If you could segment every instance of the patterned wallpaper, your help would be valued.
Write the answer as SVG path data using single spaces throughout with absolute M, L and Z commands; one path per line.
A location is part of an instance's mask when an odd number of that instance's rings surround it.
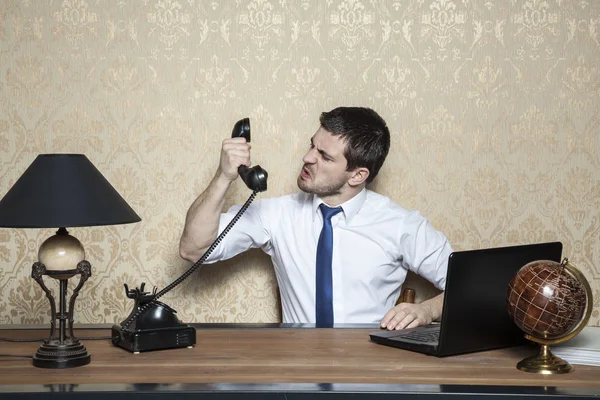
M 221 142 L 239 118 L 251 117 L 254 160 L 269 172 L 269 190 L 258 197 L 283 195 L 297 190 L 295 180 L 311 135 L 318 129 L 318 113 L 342 105 L 373 106 L 388 122 L 393 136 L 390 156 L 372 187 L 409 209 L 417 209 L 448 237 L 456 250 L 555 240 L 564 242 L 564 253 L 590 279 L 596 299 L 591 324 L 600 326 L 600 2 L 592 0 L 158 0 L 3 0 L 0 4 L 0 195 L 4 194 L 39 153 L 85 153 L 143 219 L 132 225 L 70 229 L 83 243 L 94 273 L 76 302 L 76 322 L 110 323 L 122 320 L 132 308 L 122 284 L 164 287 L 190 266 L 178 257 L 178 242 L 187 208 L 216 171 Z M 275 280 L 268 258 L 257 250 L 216 265 L 206 266 L 163 299 L 186 321 L 235 322 L 272 322 L 280 320 Z M 0 229 L 0 323 L 36 324 L 49 322 L 49 303 L 30 275 L 40 243 L 53 232 L 47 229 Z M 238 181 L 229 195 L 227 206 L 244 201 L 251 193 Z M 432 290 L 412 276 L 421 298 Z

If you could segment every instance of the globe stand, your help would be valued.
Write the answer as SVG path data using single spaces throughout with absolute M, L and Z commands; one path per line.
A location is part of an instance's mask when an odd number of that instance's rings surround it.
M 517 369 L 527 372 L 542 374 L 559 374 L 572 372 L 574 370 L 573 366 L 566 361 L 554 355 L 548 346 L 564 342 L 576 336 L 587 324 L 591 315 L 593 307 L 593 294 L 589 283 L 583 274 L 566 258 L 560 264 L 566 273 L 570 275 L 583 286 L 586 296 L 586 310 L 584 316 L 574 328 L 569 332 L 560 337 L 552 339 L 541 338 L 526 334 L 525 338 L 536 343 L 540 344 L 540 350 L 537 355 L 528 357 L 524 359 L 517 364 Z
M 522 371 L 543 374 L 559 374 L 572 372 L 573 366 L 566 361 L 554 355 L 550 350 L 549 345 L 545 344 L 541 344 L 539 353 L 537 355 L 528 357 L 524 359 L 517 364 L 517 368 Z

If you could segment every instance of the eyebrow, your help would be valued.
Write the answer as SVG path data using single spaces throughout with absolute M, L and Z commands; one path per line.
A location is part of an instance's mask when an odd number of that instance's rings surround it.
M 323 156 L 332 160 L 336 159 L 331 155 L 325 151 L 321 149 L 317 148 L 317 151 Z M 313 138 L 311 137 L 310 141 L 312 145 L 316 147 L 314 144 Z

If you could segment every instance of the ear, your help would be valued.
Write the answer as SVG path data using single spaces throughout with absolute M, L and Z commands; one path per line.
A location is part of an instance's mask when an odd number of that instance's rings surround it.
M 369 171 L 367 168 L 363 167 L 358 167 L 352 171 L 350 177 L 348 181 L 349 186 L 353 187 L 358 186 L 363 184 L 367 184 L 365 182 L 369 175 Z

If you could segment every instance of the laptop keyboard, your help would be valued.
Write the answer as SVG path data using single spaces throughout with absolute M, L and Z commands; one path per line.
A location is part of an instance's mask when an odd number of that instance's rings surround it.
M 431 330 L 424 332 L 419 332 L 417 331 L 406 334 L 399 335 L 390 339 L 397 339 L 402 341 L 407 340 L 411 340 L 425 343 L 438 342 L 439 340 L 439 336 L 440 330 Z

